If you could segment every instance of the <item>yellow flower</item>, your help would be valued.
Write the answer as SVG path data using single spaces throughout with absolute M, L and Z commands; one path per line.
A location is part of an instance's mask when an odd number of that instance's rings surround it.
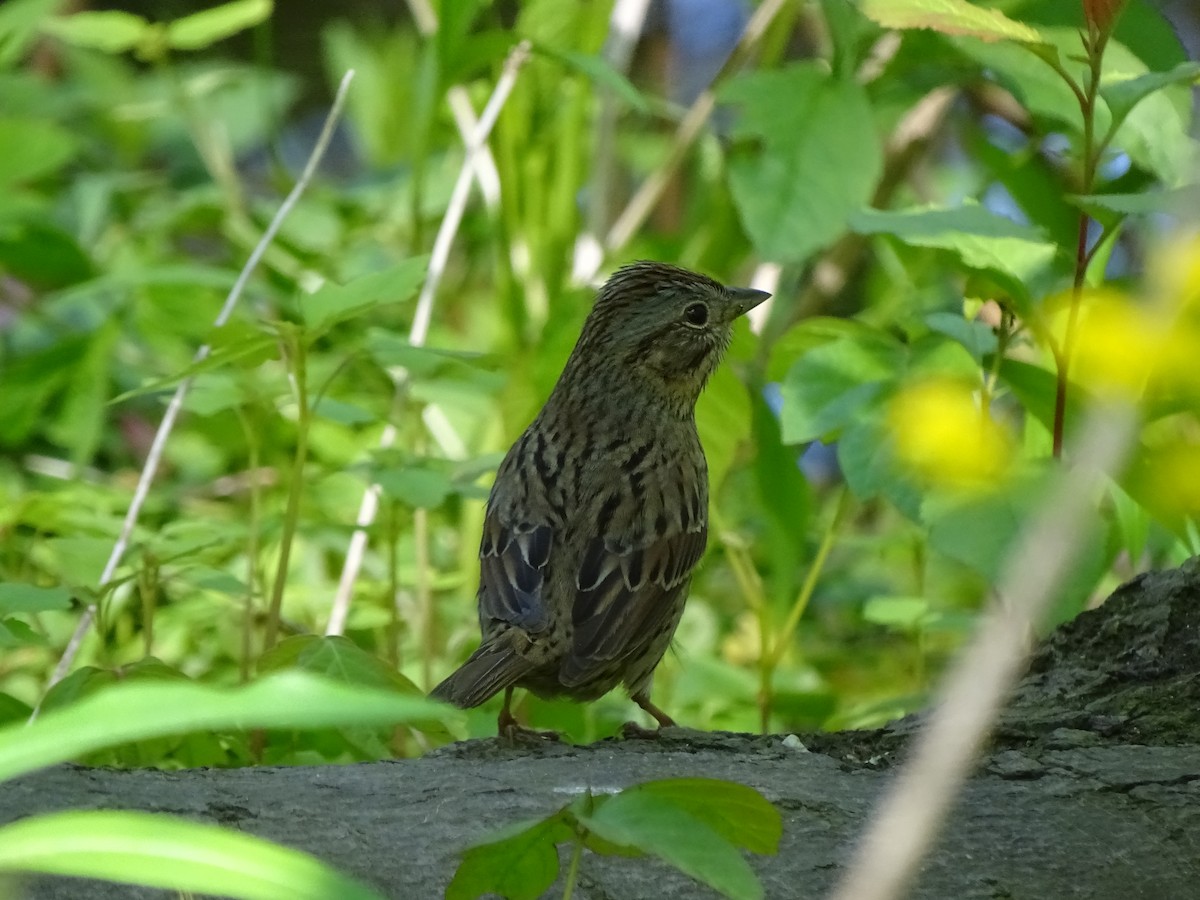
M 1012 444 L 1006 432 L 981 409 L 970 387 L 960 382 L 946 379 L 931 379 L 908 386 L 893 400 L 888 417 L 898 459 L 923 480 L 939 486 L 960 489 L 980 489 L 995 486 L 997 480 L 1007 469 L 1012 457 Z

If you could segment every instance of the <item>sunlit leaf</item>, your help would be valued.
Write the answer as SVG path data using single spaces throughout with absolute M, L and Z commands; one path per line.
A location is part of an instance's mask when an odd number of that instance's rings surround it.
M 556 844 L 571 838 L 571 832 L 560 812 L 545 819 L 516 824 L 490 836 L 465 851 L 462 860 L 446 890 L 445 900 L 473 900 L 485 894 L 494 893 L 510 900 L 536 900 L 546 892 L 558 876 L 559 860 Z
M 31 817 L 0 828 L 0 872 L 31 872 L 106 880 L 198 894 L 265 900 L 287 897 L 299 900 L 327 900 L 334 897 L 350 900 L 371 900 L 381 895 L 308 855 L 248 834 L 169 816 L 134 812 L 97 810 L 55 813 Z
M 9 582 L 0 584 L 0 616 L 16 613 L 27 613 L 70 608 L 72 600 L 71 592 L 62 587 L 40 587 L 22 583 Z
M 801 63 L 779 71 L 750 72 L 733 79 L 722 89 L 720 97 L 738 110 L 729 164 L 730 186 L 743 226 L 762 256 L 783 262 L 799 262 L 840 235 L 850 214 L 868 201 L 882 167 L 882 154 L 865 89 L 854 81 L 833 78 L 817 63 Z
M 169 23 L 167 27 L 167 40 L 170 46 L 176 49 L 189 50 L 201 49 L 265 21 L 272 14 L 273 0 L 235 0 L 231 2 L 194 13 Z
M 444 706 L 422 698 L 337 684 L 301 672 L 287 671 L 240 688 L 219 688 L 190 683 L 120 683 L 69 706 L 44 713 L 32 726 L 0 729 L 0 780 L 78 757 L 87 752 L 145 738 L 220 728 L 315 728 L 347 725 L 384 725 L 443 718 L 448 714 Z
M 952 35 L 967 35 L 990 41 L 1008 40 L 1038 42 L 1040 37 L 1037 31 L 1022 23 L 1009 18 L 997 9 L 984 8 L 966 0 L 861 0 L 859 7 L 863 13 L 884 27 L 897 29 L 924 28 Z
M 113 54 L 127 52 L 138 46 L 152 26 L 142 17 L 124 11 L 110 10 L 106 11 L 82 11 L 66 17 L 50 19 L 42 23 L 42 30 L 74 46 L 90 48 Z
M 590 815 L 576 813 L 581 823 L 601 837 L 616 844 L 634 846 L 665 861 L 725 896 L 737 900 L 757 900 L 763 896 L 763 889 L 752 869 L 737 849 L 709 825 L 687 810 L 645 792 L 627 791 L 611 797 Z

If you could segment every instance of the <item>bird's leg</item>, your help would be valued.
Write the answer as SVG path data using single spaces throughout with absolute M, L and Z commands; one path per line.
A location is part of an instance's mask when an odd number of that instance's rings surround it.
M 623 725 L 621 731 L 623 737 L 630 738 L 649 738 L 658 737 L 662 728 L 667 727 L 674 727 L 676 724 L 673 719 L 650 700 L 648 691 L 644 690 L 630 696 L 632 700 L 643 710 L 655 719 L 660 726 L 653 730 L 643 728 L 635 723 L 629 721 Z
M 548 731 L 539 731 L 525 727 L 519 724 L 511 711 L 511 704 L 514 687 L 506 687 L 502 708 L 498 717 L 498 737 L 502 742 L 511 746 L 515 746 L 520 743 L 524 743 L 560 740 L 558 732 Z
M 512 714 L 510 707 L 514 688 L 510 685 L 505 691 L 503 703 L 498 719 L 498 737 L 511 739 L 514 733 L 521 728 Z

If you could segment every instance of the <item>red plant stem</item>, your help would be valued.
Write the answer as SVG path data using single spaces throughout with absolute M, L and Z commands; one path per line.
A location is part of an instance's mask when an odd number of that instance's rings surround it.
M 1053 457 L 1058 460 L 1062 457 L 1069 372 L 1073 355 L 1082 294 L 1090 258 L 1087 243 L 1089 217 L 1082 210 L 1079 215 L 1079 222 L 1074 275 L 1068 319 L 1060 353 L 1055 354 L 1057 366 L 1055 406 L 1053 426 Z M 1090 75 L 1083 92 L 1079 97 L 1083 125 L 1082 172 L 1082 193 L 1087 194 L 1093 190 L 1099 154 L 1094 141 L 1095 107 L 1101 75 L 1103 54 L 1109 33 L 1089 23 L 1088 35 L 1084 38 Z

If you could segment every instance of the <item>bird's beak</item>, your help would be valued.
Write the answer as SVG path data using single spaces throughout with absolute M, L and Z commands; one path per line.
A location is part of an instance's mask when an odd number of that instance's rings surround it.
M 731 287 L 726 289 L 731 300 L 730 307 L 730 321 L 746 313 L 772 296 L 769 292 L 751 288 Z

